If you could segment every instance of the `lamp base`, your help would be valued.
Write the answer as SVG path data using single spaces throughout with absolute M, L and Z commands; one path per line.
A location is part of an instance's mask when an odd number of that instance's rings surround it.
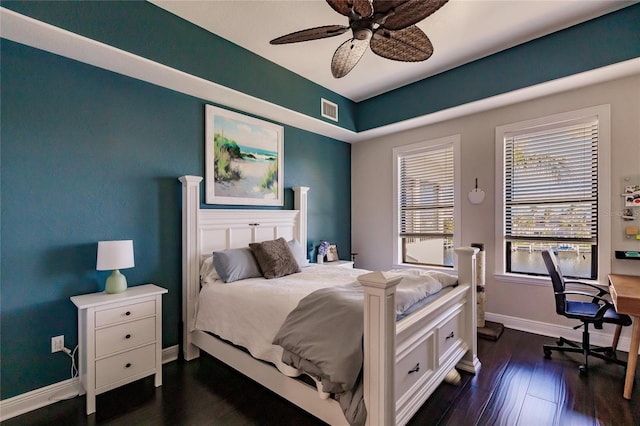
M 124 292 L 127 288 L 127 282 L 126 277 L 119 272 L 121 271 L 117 270 L 113 270 L 112 274 L 107 278 L 105 288 L 105 292 L 110 294 L 114 294 Z

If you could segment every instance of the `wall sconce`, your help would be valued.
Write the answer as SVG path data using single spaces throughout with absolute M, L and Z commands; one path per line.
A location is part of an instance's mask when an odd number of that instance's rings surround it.
M 478 188 L 478 180 L 476 177 L 475 182 L 475 188 L 469 192 L 468 197 L 469 201 L 473 204 L 478 204 L 482 203 L 485 197 L 485 192 L 482 190 Z

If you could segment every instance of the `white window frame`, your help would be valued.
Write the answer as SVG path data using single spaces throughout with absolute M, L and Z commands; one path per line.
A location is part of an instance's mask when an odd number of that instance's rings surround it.
M 495 261 L 494 278 L 498 281 L 513 283 L 548 285 L 549 281 L 548 277 L 539 277 L 523 274 L 506 272 L 505 258 L 506 242 L 504 234 L 505 214 L 505 135 L 517 132 L 534 132 L 545 128 L 561 126 L 565 123 L 583 119 L 594 118 L 598 120 L 598 257 L 598 277 L 596 281 L 581 279 L 583 281 L 606 285 L 611 268 L 611 217 L 607 213 L 611 208 L 611 191 L 610 184 L 611 168 L 610 164 L 611 140 L 610 136 L 611 128 L 610 105 L 601 105 L 574 111 L 557 114 L 496 127 L 495 151 L 496 155 L 495 207 L 496 211 L 495 234 L 495 250 L 494 257 Z
M 460 184 L 461 178 L 460 155 L 460 134 L 444 137 L 393 148 L 393 257 L 392 261 L 393 267 L 398 268 L 409 267 L 413 268 L 436 269 L 451 272 L 452 268 L 444 266 L 411 264 L 402 262 L 402 248 L 400 235 L 399 216 L 399 186 L 400 180 L 399 171 L 399 162 L 400 156 L 427 150 L 432 150 L 453 146 L 454 162 L 454 234 L 453 239 L 454 243 L 454 247 L 459 247 L 461 243 L 460 235 L 462 235 L 462 229 L 460 208 L 461 204 L 461 195 Z M 454 261 L 453 270 L 457 270 L 457 257 L 454 256 Z

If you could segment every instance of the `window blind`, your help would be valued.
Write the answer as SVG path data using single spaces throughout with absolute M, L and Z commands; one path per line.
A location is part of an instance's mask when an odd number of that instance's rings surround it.
M 598 123 L 597 120 L 586 123 L 575 124 L 538 132 L 508 137 L 505 140 L 505 207 L 506 211 L 505 236 L 507 240 L 549 240 L 573 242 L 597 243 L 597 212 Z
M 399 212 L 400 216 L 399 231 L 401 237 L 453 236 L 454 230 L 454 156 L 453 145 L 443 147 L 431 148 L 415 153 L 403 154 L 399 159 Z

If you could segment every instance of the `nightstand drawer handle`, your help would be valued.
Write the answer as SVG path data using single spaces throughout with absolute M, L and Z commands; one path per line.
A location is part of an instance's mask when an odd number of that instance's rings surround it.
M 420 367 L 419 363 L 417 363 L 414 368 L 408 371 L 408 374 L 412 374 L 418 372 L 419 372 L 420 368 Z
M 131 338 L 131 334 L 127 334 L 125 337 L 125 339 L 130 339 Z
M 126 316 L 130 316 L 131 314 L 130 310 L 129 312 L 128 310 L 125 314 Z
M 447 340 L 453 338 L 454 338 L 454 333 L 453 331 L 447 336 L 446 336 L 445 340 Z
M 127 363 L 125 366 L 125 368 L 129 368 L 133 365 L 131 363 Z

